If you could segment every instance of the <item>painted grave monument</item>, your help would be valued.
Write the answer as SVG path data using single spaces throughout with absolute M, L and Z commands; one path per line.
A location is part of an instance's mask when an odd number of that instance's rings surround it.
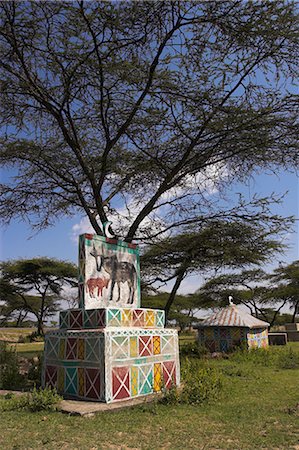
M 79 308 L 60 312 L 59 330 L 47 333 L 45 337 L 45 351 L 43 377 L 43 386 L 50 386 L 66 397 L 91 401 L 114 402 L 154 393 L 160 391 L 162 386 L 167 388 L 180 383 L 179 357 L 177 330 L 164 328 L 165 318 L 164 311 L 141 308 L 139 254 L 137 245 L 109 237 L 87 234 L 79 236 Z

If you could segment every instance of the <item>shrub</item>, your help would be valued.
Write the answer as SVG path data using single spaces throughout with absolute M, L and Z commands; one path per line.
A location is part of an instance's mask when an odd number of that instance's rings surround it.
M 32 412 L 45 411 L 56 411 L 58 403 L 63 399 L 57 394 L 56 390 L 48 388 L 42 389 L 38 389 L 38 390 L 34 388 L 32 392 L 9 399 L 5 401 L 1 402 L 0 407 L 2 411 L 8 411 L 15 410 L 26 409 Z
M 40 387 L 41 385 L 42 370 L 43 364 L 43 357 L 41 356 L 37 356 L 39 357 L 36 357 L 31 360 L 31 364 L 29 368 L 27 376 L 28 380 L 32 383 L 37 387 Z
M 188 343 L 183 345 L 180 349 L 180 355 L 183 357 L 193 357 L 197 358 L 202 357 L 202 356 L 207 354 L 207 348 L 201 345 L 196 342 L 190 342 Z
M 24 380 L 24 376 L 20 374 L 19 367 L 19 363 L 18 358 L 15 351 L 9 348 L 5 342 L 0 342 L 0 389 L 17 389 L 23 386 Z
M 287 348 L 282 350 L 277 356 L 276 366 L 279 368 L 284 369 L 294 369 L 299 368 L 299 353 L 294 352 L 292 348 Z
M 213 368 L 200 366 L 199 361 L 192 359 L 190 360 L 186 358 L 184 364 L 184 368 L 182 368 L 182 386 L 179 388 L 172 386 L 169 390 L 165 390 L 161 402 L 168 404 L 176 404 L 181 403 L 193 405 L 196 405 L 209 402 L 217 399 L 218 398 L 222 388 L 222 376 L 220 372 Z
M 210 367 L 200 367 L 192 361 L 186 359 L 186 364 L 182 374 L 184 382 L 183 383 L 183 387 L 180 396 L 181 403 L 198 404 L 218 399 L 222 386 L 222 374 L 217 370 Z

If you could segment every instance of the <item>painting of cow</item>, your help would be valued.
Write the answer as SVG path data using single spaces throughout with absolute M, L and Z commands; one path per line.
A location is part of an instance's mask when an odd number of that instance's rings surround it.
M 95 297 L 96 295 L 95 291 L 97 290 L 97 297 L 102 296 L 102 292 L 104 288 L 107 288 L 110 280 L 107 278 L 89 278 L 86 283 L 88 291 L 91 297 Z
M 126 261 L 119 261 L 116 255 L 108 256 L 104 256 L 94 245 L 91 254 L 95 258 L 96 266 L 97 271 L 100 272 L 103 268 L 110 276 L 110 280 L 111 284 L 110 289 L 110 301 L 112 301 L 115 284 L 116 284 L 118 288 L 118 292 L 117 303 L 120 299 L 121 291 L 121 283 L 127 283 L 129 288 L 129 295 L 127 301 L 128 304 L 133 304 L 135 291 L 137 287 L 137 275 L 135 267 L 133 263 Z

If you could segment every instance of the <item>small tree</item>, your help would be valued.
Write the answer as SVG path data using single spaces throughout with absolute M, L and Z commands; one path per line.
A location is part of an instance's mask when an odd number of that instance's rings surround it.
M 15 311 L 23 311 L 33 314 L 37 320 L 37 331 L 39 335 L 43 335 L 43 325 L 46 317 L 52 314 L 56 311 L 62 290 L 65 285 L 73 286 L 77 286 L 77 268 L 74 264 L 67 262 L 49 258 L 43 257 L 39 258 L 10 261 L 1 263 L 1 286 L 5 289 L 1 289 L 0 300 L 4 302 L 2 309 L 2 313 L 12 314 Z

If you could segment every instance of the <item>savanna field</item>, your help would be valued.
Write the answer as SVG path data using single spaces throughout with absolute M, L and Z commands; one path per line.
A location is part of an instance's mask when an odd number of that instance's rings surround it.
M 299 450 L 299 343 L 291 343 L 286 347 L 271 347 L 266 351 L 237 352 L 225 358 L 212 359 L 201 353 L 193 343 L 193 337 L 181 336 L 180 343 L 182 352 L 181 365 L 184 387 L 180 394 L 172 390 L 163 400 L 159 399 L 149 404 L 115 412 L 99 413 L 91 417 L 70 416 L 56 411 L 46 411 L 33 412 L 26 409 L 10 409 L 6 406 L 15 400 L 2 396 L 0 402 L 0 416 L 1 424 L 0 449 L 152 449 L 224 449 L 241 450 L 262 449 Z M 24 360 L 24 356 L 28 358 L 41 353 L 43 343 L 10 344 Z

